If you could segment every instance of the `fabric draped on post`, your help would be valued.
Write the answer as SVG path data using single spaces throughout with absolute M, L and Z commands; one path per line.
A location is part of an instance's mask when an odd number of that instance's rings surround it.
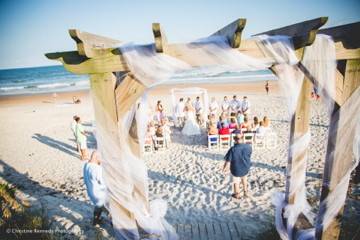
M 138 145 L 136 150 L 143 148 L 147 119 L 146 91 L 126 113 L 118 118 L 118 122 L 115 128 L 120 139 L 115 140 L 97 122 L 97 137 L 99 149 L 104 160 L 104 173 L 109 195 L 109 207 L 113 217 L 114 226 L 118 238 L 133 239 L 139 239 L 139 235 L 136 225 L 128 223 L 134 221 L 148 233 L 157 235 L 162 239 L 178 239 L 175 230 L 165 220 L 167 205 L 165 201 L 158 199 L 149 202 L 148 189 L 147 169 L 143 160 L 130 145 L 131 140 L 129 133 L 135 122 Z M 230 48 L 226 39 L 219 37 L 212 37 L 180 46 L 176 50 L 179 57 L 175 58 L 163 53 L 156 53 L 154 45 L 145 45 L 141 46 L 130 44 L 121 46 L 120 50 L 130 71 L 138 81 L 148 89 L 171 82 L 175 78 L 180 78 L 195 74 L 206 76 L 213 75 L 228 71 L 248 71 L 265 69 L 271 67 L 266 58 L 260 60 L 244 55 L 237 50 Z M 294 115 L 304 78 L 304 74 L 299 68 L 299 62 L 290 39 L 282 36 L 271 37 L 267 36 L 260 36 L 256 38 L 260 47 L 278 63 L 273 68 L 278 73 L 279 82 L 288 103 L 290 118 Z M 333 106 L 334 92 L 334 80 L 336 64 L 335 59 L 335 49 L 333 41 L 327 36 L 318 35 L 313 46 L 306 47 L 302 63 L 316 79 L 316 86 L 320 92 L 326 94 L 325 101 L 329 106 Z M 283 194 L 276 195 L 274 201 L 276 208 L 276 226 L 282 239 L 292 239 L 294 225 L 301 212 L 313 223 L 315 218 L 306 199 L 305 176 L 306 160 L 299 164 L 291 167 L 300 169 L 305 173 L 298 179 L 292 178 L 290 193 L 298 192 L 294 204 L 287 206 Z M 350 169 L 345 175 L 335 191 L 328 196 L 327 203 L 332 210 L 325 216 L 327 224 L 333 218 L 338 209 L 345 201 L 345 192 L 342 198 L 336 198 L 334 194 L 346 191 L 350 174 Z M 359 97 L 354 96 L 351 100 L 352 105 L 348 104 L 341 110 L 345 112 L 340 120 L 339 131 L 355 131 L 355 123 L 359 122 L 358 114 L 351 115 L 359 104 Z M 310 132 L 306 132 L 300 136 L 296 136 L 290 149 L 292 153 L 305 153 L 305 159 L 310 140 Z M 197 88 L 171 90 L 173 107 L 176 105 L 175 95 L 202 94 L 206 112 L 208 108 L 208 98 L 206 90 Z M 342 139 L 347 147 L 359 144 L 359 135 L 352 133 L 346 138 Z M 313 229 L 301 232 L 299 239 L 309 236 L 313 238 Z M 200 57 L 185 59 L 195 59 L 185 62 L 180 59 L 186 55 L 195 55 Z M 283 225 L 282 217 L 283 211 L 287 221 L 287 226 Z M 123 212 L 127 212 L 129 216 L 126 220 Z M 205 62 L 196 62 L 199 58 Z M 95 95 L 94 102 L 99 101 Z M 357 119 L 350 119 L 355 115 Z
M 336 186 L 335 190 L 331 192 L 320 206 L 320 211 L 324 210 L 326 204 L 326 212 L 323 221 L 325 230 L 334 219 L 345 202 L 350 176 L 351 173 L 359 162 L 359 150 L 360 146 L 359 137 L 359 129 L 360 117 L 356 109 L 360 108 L 359 88 L 346 103 L 337 114 L 342 113 L 339 122 L 333 123 L 337 125 L 337 132 L 329 132 L 329 139 L 336 142 L 338 134 L 343 137 L 337 143 L 337 148 L 348 148 L 348 151 L 353 152 L 354 160 L 352 165 L 342 177 L 340 183 Z M 286 203 L 284 194 L 279 193 L 274 195 L 273 202 L 276 207 L 276 227 L 282 239 L 311 239 L 315 239 L 315 228 L 298 231 L 294 238 L 293 232 L 294 226 L 300 213 L 304 214 L 313 226 L 318 220 L 311 211 L 311 207 L 306 199 L 305 177 L 306 169 L 306 156 L 304 161 L 299 162 L 291 168 L 301 168 L 303 173 L 300 179 L 291 178 L 291 184 L 290 195 L 297 192 L 294 204 L 288 204 Z M 335 81 L 336 61 L 335 46 L 333 40 L 328 36 L 318 34 L 313 45 L 305 47 L 305 53 L 301 64 L 307 69 L 315 81 L 314 86 L 323 98 L 328 110 L 329 115 L 333 110 L 335 95 Z M 279 77 L 279 83 L 285 91 L 288 101 L 290 117 L 294 114 L 304 75 L 299 68 L 295 53 L 289 40 L 283 37 L 275 37 L 261 36 L 260 39 L 266 52 L 274 57 L 279 64 L 274 67 Z M 289 154 L 293 154 L 294 151 L 301 152 L 307 151 L 310 141 L 310 131 L 299 138 L 295 138 Z M 287 219 L 287 226 L 284 226 L 283 217 Z M 288 172 L 286 177 L 290 177 Z

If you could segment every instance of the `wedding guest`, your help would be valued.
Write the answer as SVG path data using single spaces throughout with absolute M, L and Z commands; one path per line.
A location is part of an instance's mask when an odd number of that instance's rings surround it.
M 235 127 L 235 130 L 231 133 L 234 134 L 241 134 L 241 130 L 239 126 L 241 126 L 237 124 Z
M 219 130 L 219 135 L 226 135 L 230 134 L 230 130 L 228 126 L 226 126 L 222 121 L 221 126 Z
M 94 206 L 93 219 L 93 225 L 101 223 L 101 214 L 104 210 L 104 212 L 109 213 L 105 207 L 106 197 L 106 187 L 102 175 L 101 160 L 97 155 L 96 151 L 93 151 L 90 160 L 84 164 L 83 171 L 83 178 L 86 186 L 87 192 L 91 202 Z
M 250 112 L 250 104 L 247 98 L 247 96 L 245 96 L 244 95 L 243 100 L 241 103 L 241 110 L 242 112 L 245 116 L 249 114 Z
M 73 116 L 73 119 L 71 123 L 71 130 L 74 136 L 75 141 L 77 146 L 77 150 L 79 153 L 80 154 L 81 154 L 80 147 L 78 143 L 77 137 L 76 134 L 76 127 L 77 123 L 76 120 L 78 116 L 74 115 L 76 116 Z
M 185 114 L 184 110 L 185 106 L 183 100 L 183 98 L 180 98 L 178 104 L 176 106 L 175 111 L 175 115 L 177 122 L 177 126 L 179 127 L 183 127 L 185 120 Z
M 217 124 L 217 128 L 220 129 L 222 124 L 224 124 L 224 126 L 228 127 L 228 124 L 226 119 L 221 116 L 219 116 L 219 120 Z
M 222 112 L 224 112 L 228 114 L 229 113 L 230 105 L 229 100 L 228 102 L 227 96 L 224 96 L 224 99 L 221 105 Z
M 237 116 L 237 122 L 240 126 L 244 121 L 244 114 L 240 111 L 238 111 Z
M 236 118 L 231 118 L 229 126 L 230 129 L 236 129 L 234 128 L 238 125 L 237 124 Z
M 202 117 L 203 111 L 203 106 L 200 100 L 200 96 L 196 97 L 196 101 L 195 101 L 194 105 L 196 116 L 197 124 L 198 122 L 199 126 L 202 126 L 203 122 L 203 115 Z
M 234 94 L 233 99 L 230 103 L 230 112 L 233 113 L 237 113 L 240 107 L 240 103 L 237 99 L 237 96 L 235 95 Z
M 208 131 L 208 135 L 217 135 L 218 133 L 218 129 L 216 125 L 216 124 L 213 123 L 209 126 Z
M 266 129 L 263 125 L 263 121 L 260 121 L 259 124 L 259 126 L 256 131 L 256 134 L 260 135 L 264 135 L 266 133 Z
M 241 125 L 241 129 L 246 129 L 246 131 L 250 131 L 251 129 L 251 124 L 249 122 L 247 117 L 244 117 L 244 121 Z
M 81 160 L 85 160 L 88 158 L 87 149 L 87 133 L 84 129 L 83 124 L 82 126 L 80 117 L 78 117 L 75 119 L 77 123 L 76 126 L 76 134 L 77 144 L 78 144 L 80 148 Z
M 263 127 L 265 128 L 269 128 L 270 126 L 270 119 L 266 116 L 264 116 L 263 119 Z
M 224 158 L 225 159 L 225 163 L 223 167 L 223 172 L 226 173 L 230 170 L 232 177 L 233 186 L 234 192 L 231 196 L 236 199 L 241 199 L 240 188 L 240 181 L 242 182 L 244 193 L 244 197 L 248 197 L 248 190 L 247 175 L 249 171 L 251 166 L 251 162 L 252 148 L 250 144 L 246 144 L 240 143 L 241 136 L 238 134 L 234 137 L 235 142 L 234 146 L 230 148 Z
M 259 121 L 257 116 L 254 116 L 252 125 L 251 126 L 251 130 L 253 131 L 257 131 L 257 130 L 259 127 Z
M 160 100 L 158 102 L 157 100 L 156 111 L 157 120 L 160 124 L 160 122 L 163 117 L 163 112 L 164 110 Z
M 211 115 L 212 114 L 216 115 L 218 111 L 218 109 L 219 107 L 217 102 L 216 101 L 215 97 L 212 97 L 211 102 L 209 107 L 209 111 Z

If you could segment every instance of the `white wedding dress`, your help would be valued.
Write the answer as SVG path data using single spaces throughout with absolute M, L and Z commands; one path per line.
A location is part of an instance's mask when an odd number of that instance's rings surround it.
M 196 121 L 194 111 L 186 111 L 186 120 L 184 126 L 182 130 L 182 134 L 185 135 L 189 135 L 187 136 L 193 135 L 197 135 L 201 134 L 201 131 L 199 126 Z

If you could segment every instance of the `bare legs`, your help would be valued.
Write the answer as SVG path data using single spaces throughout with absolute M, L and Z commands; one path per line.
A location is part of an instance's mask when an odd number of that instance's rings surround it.
M 244 197 L 248 197 L 249 196 L 248 193 L 248 189 L 247 176 L 243 176 L 245 177 L 241 177 L 241 182 L 243 186 L 244 193 Z M 233 183 L 233 188 L 234 194 L 232 196 L 237 199 L 240 199 L 240 183 Z
M 81 160 L 85 160 L 88 159 L 87 150 L 88 149 L 82 149 L 80 150 L 81 152 Z

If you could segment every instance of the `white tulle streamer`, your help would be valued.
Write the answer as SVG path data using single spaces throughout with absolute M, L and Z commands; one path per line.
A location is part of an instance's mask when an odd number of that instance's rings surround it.
M 125 115 L 119 117 L 119 121 L 115 135 L 120 137 L 119 141 L 115 141 L 101 124 L 97 124 L 97 137 L 99 149 L 104 160 L 104 174 L 110 197 L 110 207 L 117 239 L 139 239 L 138 229 L 129 229 L 126 219 L 122 219 L 123 213 L 119 210 L 122 208 L 129 212 L 139 225 L 148 233 L 157 235 L 157 239 L 178 239 L 175 231 L 165 220 L 167 205 L 163 200 L 155 200 L 148 203 L 148 192 L 147 171 L 144 161 L 134 153 L 130 146 L 128 137 L 135 116 L 137 124 L 137 132 L 140 148 L 142 149 L 147 119 L 146 93 Z M 187 44 L 180 44 L 171 50 L 177 53 L 178 59 L 162 53 L 156 53 L 153 45 L 146 45 L 140 46 L 131 44 L 123 45 L 120 50 L 131 72 L 148 88 L 171 82 L 173 77 L 180 78 L 193 74 L 206 76 L 213 75 L 228 71 L 246 71 L 264 69 L 270 67 L 270 63 L 265 59 L 258 60 L 240 53 L 237 49 L 230 48 L 225 38 L 218 37 L 205 39 Z M 277 63 L 274 67 L 288 103 L 290 116 L 293 116 L 304 79 L 304 75 L 299 69 L 299 62 L 297 58 L 290 39 L 282 36 L 272 37 L 258 36 L 259 44 L 267 55 Z M 335 97 L 334 80 L 334 73 L 336 65 L 334 52 L 335 48 L 331 39 L 325 36 L 317 36 L 314 44 L 306 49 L 302 64 L 308 69 L 311 75 L 316 79 L 317 87 L 327 103 L 331 106 L 331 100 Z M 292 239 L 294 225 L 300 213 L 304 214 L 313 222 L 314 216 L 306 199 L 305 177 L 306 160 L 291 167 L 302 170 L 304 174 L 299 179 L 291 178 L 289 193 L 297 193 L 294 204 L 286 205 L 283 194 L 275 195 L 273 200 L 276 207 L 276 226 L 282 239 Z M 350 173 L 350 169 L 344 175 L 340 183 L 324 202 L 328 210 L 324 216 L 324 227 L 333 219 L 345 200 L 347 186 Z M 290 150 L 293 154 L 306 152 L 310 141 L 310 133 L 308 132 L 301 136 L 296 136 Z M 314 229 L 297 232 L 296 239 L 312 239 L 314 235 Z M 358 150 L 355 156 L 358 162 L 359 138 L 357 133 L 354 148 Z M 283 226 L 282 219 L 283 209 L 287 222 L 287 226 Z M 100 101 L 95 96 L 94 100 L 97 106 L 101 105 Z M 195 90 L 184 90 L 184 96 Z M 343 144 L 348 144 L 354 139 L 348 139 Z M 348 124 L 354 130 L 353 121 Z M 172 93 L 173 106 L 176 102 Z M 203 101 L 209 101 L 207 95 Z M 103 110 L 105 118 L 109 118 Z M 358 117 L 354 120 L 359 121 Z
M 320 211 L 325 213 L 322 220 L 317 219 L 317 228 L 321 227 L 324 229 L 328 228 L 330 224 L 344 205 L 351 173 L 355 169 L 359 162 L 359 150 L 360 152 L 359 131 L 360 115 L 358 109 L 360 109 L 360 98 L 358 89 L 341 109 L 340 122 L 332 123 L 338 127 L 331 126 L 337 132 L 329 132 L 328 138 L 332 141 L 336 141 L 337 148 L 341 148 L 351 147 L 354 149 L 348 149 L 349 152 L 353 151 L 354 160 L 342 176 L 340 181 L 320 205 Z M 294 225 L 300 213 L 303 213 L 312 224 L 315 222 L 315 215 L 311 212 L 311 208 L 306 199 L 305 176 L 307 155 L 304 160 L 300 162 L 293 162 L 293 171 L 299 169 L 304 173 L 300 178 L 291 178 L 289 193 L 292 194 L 297 193 L 294 204 L 286 204 L 284 194 L 276 193 L 273 198 L 273 202 L 276 207 L 276 226 L 279 234 L 282 239 L 292 239 L 309 240 L 315 239 L 315 228 L 298 231 L 294 238 L 293 231 Z M 336 56 L 334 43 L 329 36 L 321 35 L 317 35 L 314 43 L 305 49 L 304 56 L 302 63 L 315 82 L 315 86 L 327 106 L 329 113 L 332 113 L 336 94 L 335 87 Z M 279 78 L 279 83 L 285 91 L 284 92 L 288 100 L 290 117 L 294 114 L 304 75 L 300 72 L 298 62 L 294 57 L 296 56 L 290 41 L 283 37 L 273 37 L 261 36 L 260 38 L 266 53 L 270 55 L 277 60 L 278 64 L 274 67 Z M 310 134 L 309 132 L 299 138 L 295 138 L 293 144 L 290 148 L 290 154 L 297 155 L 307 150 L 310 140 Z M 283 223 L 283 217 L 287 218 L 287 227 Z M 338 155 L 329 161 L 342 158 Z M 328 179 L 324 179 L 324 184 L 329 185 Z M 340 151 L 330 153 L 330 155 L 339 154 Z M 338 133 L 343 138 L 337 138 Z M 291 177 L 289 171 L 286 176 Z

